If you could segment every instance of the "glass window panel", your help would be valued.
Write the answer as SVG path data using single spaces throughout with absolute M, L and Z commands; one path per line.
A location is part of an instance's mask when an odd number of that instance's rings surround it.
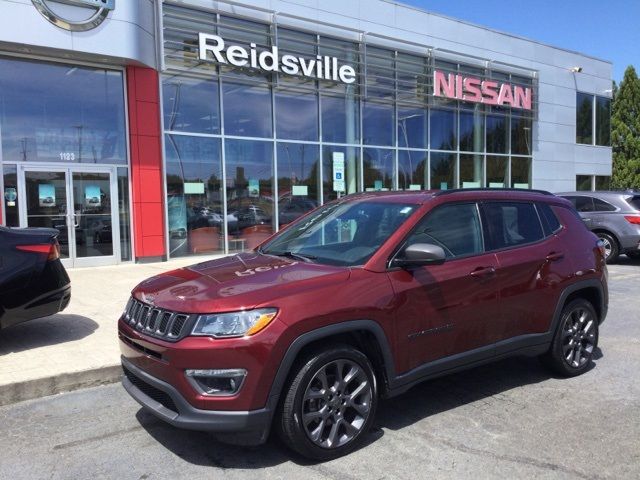
M 462 188 L 480 188 L 484 186 L 483 175 L 484 177 L 484 156 L 481 154 L 472 155 L 466 154 L 460 154 L 460 165 L 459 169 L 460 179 L 460 184 Z
M 516 154 L 531 155 L 532 135 L 532 119 L 517 117 L 511 116 L 511 153 Z
M 363 112 L 363 143 L 370 145 L 392 146 L 394 143 L 394 108 L 393 104 L 387 104 L 368 101 L 364 101 Z
M 322 131 L 323 141 L 334 143 L 358 143 L 360 138 L 359 131 L 359 103 L 357 98 L 352 93 L 342 97 L 327 96 L 323 95 L 321 100 L 322 106 Z
M 364 191 L 385 191 L 395 189 L 395 163 L 394 158 L 395 154 L 395 150 L 390 149 L 370 148 L 365 148 L 363 152 L 363 164 L 364 186 Z
M 611 99 L 597 96 L 596 99 L 596 145 L 607 146 L 611 145 L 610 139 L 611 121 Z
M 270 142 L 227 139 L 225 143 L 226 164 L 227 216 L 229 223 L 229 251 L 249 250 L 254 248 L 273 233 L 272 221 L 274 210 L 273 144 Z
M 430 188 L 434 190 L 444 190 L 457 188 L 456 175 L 456 155 L 453 153 L 432 152 L 430 159 Z
M 227 135 L 255 137 L 273 137 L 272 120 L 272 106 L 270 90 L 266 85 L 254 84 L 250 85 L 239 83 L 223 81 L 224 111 L 224 128 Z
M 511 157 L 511 186 L 514 188 L 532 188 L 532 165 L 531 158 L 521 157 Z
M 576 175 L 576 190 L 579 191 L 591 191 L 592 189 L 592 176 L 590 175 Z
M 280 226 L 286 225 L 319 205 L 319 149 L 318 145 L 279 142 L 277 146 L 278 178 L 278 218 Z
M 163 23 L 164 59 L 167 67 L 191 71 L 196 71 L 214 76 L 217 72 L 217 64 L 210 62 L 203 62 L 199 60 L 198 49 L 199 49 L 197 32 L 205 32 L 215 34 L 217 30 L 215 13 L 165 4 L 163 6 Z
M 484 124 L 485 116 L 480 106 L 478 106 L 472 111 L 460 111 L 460 130 L 459 134 L 460 138 L 460 151 L 477 152 L 484 152 Z
M 224 250 L 221 182 L 222 176 L 220 140 L 215 138 L 192 137 L 181 135 L 165 135 L 167 198 L 168 221 L 170 256 L 174 257 L 205 253 L 220 253 Z
M 596 191 L 603 191 L 610 190 L 610 186 L 611 178 L 610 176 L 596 176 L 595 179 L 595 187 Z
M 360 148 L 356 147 L 346 147 L 325 145 L 323 148 L 323 199 L 325 203 L 338 198 L 338 193 L 334 189 L 335 185 L 333 179 L 334 172 L 333 167 L 335 161 L 339 163 L 344 161 L 345 191 L 340 193 L 340 195 L 355 193 L 359 191 L 358 182 L 358 178 L 360 166 L 360 161 L 359 156 Z
M 417 225 L 407 241 L 408 244 L 421 243 L 434 244 L 440 246 L 444 249 L 447 258 L 468 256 L 482 253 L 483 249 L 482 229 L 477 209 L 475 204 L 451 204 L 441 206 L 428 213 L 426 217 Z
M 5 215 L 3 218 L 4 225 L 11 227 L 19 227 L 18 200 L 18 190 L 17 181 L 16 166 L 5 164 L 6 165 L 1 165 L 3 173 L 3 180 L 4 190 L 1 205 L 4 205 L 4 211 Z
M 219 134 L 220 128 L 219 93 L 217 80 L 206 80 L 181 76 L 164 76 L 162 86 L 163 102 L 164 130 L 200 133 Z
M 398 107 L 398 119 L 397 126 L 398 143 L 399 147 L 418 148 L 426 149 L 428 146 L 428 111 L 424 108 L 406 108 Z
M 508 116 L 488 115 L 486 119 L 486 151 L 489 153 L 507 153 L 508 149 Z
M 319 136 L 318 129 L 318 98 L 317 94 L 302 93 L 291 90 L 281 90 L 276 92 L 275 97 L 276 107 L 276 134 L 279 139 L 284 139 L 310 141 L 317 141 Z
M 72 65 L 52 64 L 42 62 L 0 58 L 0 129 L 2 133 L 3 161 L 57 162 L 127 164 L 125 125 L 123 72 Z
M 488 235 L 488 250 L 496 250 L 535 242 L 545 238 L 540 220 L 533 203 L 523 203 L 494 202 L 483 204 L 484 218 Z
M 505 188 L 509 187 L 508 170 L 508 157 L 496 156 L 487 156 L 486 175 L 486 186 L 490 188 Z
M 428 189 L 428 155 L 426 151 L 404 150 L 398 151 L 398 188 L 401 190 L 413 190 Z
M 132 259 L 131 252 L 131 218 L 129 204 L 129 172 L 128 168 L 117 168 L 118 182 L 118 201 L 119 223 L 120 234 L 121 256 L 121 261 L 128 261 Z
M 578 92 L 576 99 L 576 142 L 580 144 L 593 144 L 593 95 L 590 95 Z
M 456 112 L 452 110 L 445 110 L 431 109 L 430 114 L 430 147 L 434 150 L 455 150 L 457 146 Z
M 398 101 L 426 104 L 428 99 L 429 93 L 430 77 L 428 73 L 428 67 L 425 58 L 401 53 L 398 53 L 396 62 L 397 76 Z

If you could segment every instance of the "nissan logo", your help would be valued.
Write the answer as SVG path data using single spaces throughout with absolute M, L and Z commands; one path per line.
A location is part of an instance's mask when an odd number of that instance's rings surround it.
M 60 28 L 71 31 L 77 32 L 90 30 L 99 26 L 106 18 L 111 10 L 115 10 L 115 0 L 32 0 L 33 4 L 40 13 L 50 22 Z M 87 11 L 90 16 L 83 20 L 64 18 L 55 10 L 61 11 L 61 8 L 55 9 L 49 4 L 60 4 L 69 5 L 75 7 L 81 7 Z

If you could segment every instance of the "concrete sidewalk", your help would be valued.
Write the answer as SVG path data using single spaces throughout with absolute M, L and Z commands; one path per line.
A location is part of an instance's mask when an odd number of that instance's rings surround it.
M 120 377 L 119 350 L 117 339 L 117 321 L 129 297 L 131 289 L 142 280 L 156 274 L 198 262 L 212 259 L 220 256 L 178 259 L 154 264 L 130 264 L 68 270 L 72 285 L 72 298 L 70 304 L 63 313 L 27 322 L 0 332 L 0 405 L 114 381 Z

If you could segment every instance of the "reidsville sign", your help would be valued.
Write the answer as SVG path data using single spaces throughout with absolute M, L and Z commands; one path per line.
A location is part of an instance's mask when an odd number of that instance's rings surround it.
M 349 84 L 355 83 L 356 77 L 356 72 L 353 66 L 347 65 L 341 65 L 336 57 L 323 56 L 319 55 L 315 58 L 307 58 L 286 54 L 280 57 L 277 45 L 268 50 L 259 51 L 253 42 L 249 50 L 237 45 L 226 46 L 224 41 L 220 36 L 203 33 L 199 33 L 199 60 L 204 61 L 263 70 L 269 72 L 282 72 L 289 75 L 300 75 L 321 80 L 327 80 Z

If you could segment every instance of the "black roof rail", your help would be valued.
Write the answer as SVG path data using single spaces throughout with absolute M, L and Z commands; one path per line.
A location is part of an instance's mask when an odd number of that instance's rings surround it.
M 462 192 L 507 192 L 530 193 L 535 193 L 545 195 L 549 195 L 553 196 L 554 194 L 548 191 L 543 190 L 529 189 L 507 188 L 462 188 L 458 189 L 451 189 L 438 191 L 434 193 L 434 196 L 439 196 Z

